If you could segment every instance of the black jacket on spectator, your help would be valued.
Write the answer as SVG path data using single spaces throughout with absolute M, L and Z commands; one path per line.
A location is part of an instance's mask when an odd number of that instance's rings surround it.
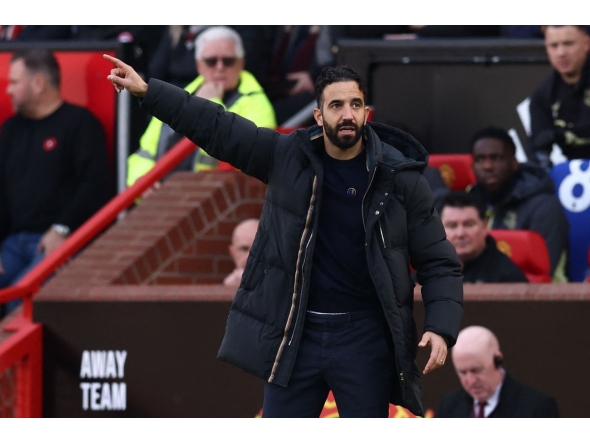
M 548 249 L 552 276 L 563 255 L 567 253 L 569 224 L 562 206 L 555 194 L 555 186 L 549 174 L 541 167 L 530 164 L 520 164 L 510 183 L 506 184 L 505 188 L 494 195 L 489 194 L 478 184 L 474 185 L 470 191 L 478 194 L 486 206 L 490 220 L 488 226 L 493 229 L 519 229 L 536 231 L 544 238 Z
M 473 260 L 465 263 L 463 269 L 463 278 L 464 282 L 477 283 L 526 282 L 528 282 L 528 280 L 520 268 L 505 254 L 498 250 L 496 243 L 493 237 L 489 235 L 486 238 L 486 246 L 480 255 Z
M 535 91 L 531 97 L 530 107 L 531 121 L 531 136 L 529 142 L 533 150 L 544 150 L 550 152 L 551 146 L 544 147 L 540 135 L 544 130 L 553 130 L 562 134 L 557 142 L 567 159 L 590 159 L 590 56 L 588 54 L 580 81 L 575 85 L 569 85 L 564 82 L 560 74 L 555 70 Z
M 268 184 L 259 226 L 238 291 L 231 307 L 224 338 L 218 357 L 272 383 L 284 386 L 288 384 L 303 329 L 318 216 L 322 203 L 323 167 L 318 153 L 324 149 L 322 130 L 317 126 L 297 130 L 288 135 L 261 128 L 213 103 L 152 78 L 142 104 L 153 115 L 186 136 L 213 156 Z M 382 124 L 369 123 L 366 129 L 367 164 L 370 170 L 370 183 L 363 204 L 367 264 L 390 328 L 395 351 L 395 368 L 391 402 L 406 407 L 415 414 L 423 415 L 421 377 L 415 361 L 418 339 L 413 315 L 414 285 L 409 272 L 410 257 L 421 284 L 425 313 L 424 330 L 442 335 L 451 347 L 455 343 L 461 321 L 463 288 L 460 266 L 454 247 L 447 239 L 441 221 L 432 208 L 432 193 L 421 172 L 427 164 L 427 153 L 418 142 L 406 133 Z
M 559 413 L 557 404 L 554 398 L 517 381 L 506 373 L 500 393 L 498 404 L 488 417 L 493 418 L 559 418 Z M 443 395 L 435 415 L 438 418 L 468 418 L 473 417 L 473 398 L 462 388 Z

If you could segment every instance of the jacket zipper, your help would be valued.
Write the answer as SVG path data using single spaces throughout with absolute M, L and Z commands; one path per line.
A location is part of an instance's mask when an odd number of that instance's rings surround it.
M 289 340 L 288 345 L 290 346 L 292 342 L 295 333 L 298 320 L 301 313 L 302 304 L 300 302 L 299 307 L 295 319 L 293 331 Z M 310 243 L 312 238 L 313 238 L 313 232 L 311 232 L 309 239 L 305 248 L 305 253 L 303 263 L 302 262 L 301 270 L 303 270 L 305 266 L 307 255 L 309 244 Z M 305 280 L 305 276 L 303 273 L 301 286 L 302 290 L 304 288 Z
M 271 371 L 268 381 L 269 383 L 273 381 L 282 353 L 287 342 L 289 329 L 292 321 L 298 293 L 298 285 L 299 271 L 303 272 L 303 266 L 305 263 L 305 258 L 309 244 L 312 237 L 311 235 L 304 250 L 303 246 L 311 225 L 311 217 L 313 210 L 316 196 L 317 186 L 317 176 L 315 176 L 312 188 L 312 194 L 306 220 L 306 224 L 300 242 L 300 248 L 297 259 L 292 298 L 292 302 L 288 318 L 284 330 L 284 334 Z M 306 253 L 303 256 L 304 260 L 300 268 L 300 262 L 302 257 L 302 253 Z M 295 319 L 295 326 L 297 321 L 298 314 Z
M 363 225 L 366 234 L 366 225 L 364 213 L 364 201 L 369 190 L 370 189 L 376 174 L 376 168 L 375 168 L 371 177 L 371 179 L 368 186 L 366 191 L 365 192 L 362 200 L 361 209 Z
M 386 249 L 385 241 L 384 239 L 384 235 L 382 230 L 382 226 L 381 225 L 380 220 L 378 220 L 379 229 L 380 231 L 381 237 L 383 244 L 383 248 Z

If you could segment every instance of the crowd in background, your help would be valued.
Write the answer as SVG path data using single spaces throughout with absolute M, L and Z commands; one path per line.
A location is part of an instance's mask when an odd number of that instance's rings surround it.
M 159 25 L 109 26 L 87 25 L 12 26 L 2 25 L 0 29 L 0 49 L 2 43 L 115 41 L 125 43 L 122 59 L 134 67 L 144 79 L 157 78 L 223 104 L 228 109 L 252 120 L 260 126 L 280 127 L 299 111 L 315 102 L 314 79 L 324 67 L 335 65 L 339 42 L 343 39 L 395 39 L 470 38 L 544 39 L 543 27 L 530 25 L 506 26 L 379 25 L 375 26 L 320 25 L 249 25 L 229 26 L 239 37 L 239 53 L 223 60 L 214 54 L 217 49 L 208 48 L 213 56 L 212 63 L 208 65 L 206 57 L 196 57 L 195 46 L 198 38 L 210 25 Z M 556 201 L 549 173 L 551 168 L 548 151 L 554 143 L 575 146 L 576 154 L 568 159 L 584 158 L 584 135 L 572 137 L 572 125 L 579 126 L 570 112 L 569 121 L 549 116 L 530 141 L 537 157 L 526 165 L 518 166 L 514 154 L 515 146 L 500 127 L 480 136 L 489 142 L 488 147 L 471 146 L 478 182 L 472 191 L 478 195 L 477 214 L 483 206 L 482 220 L 491 228 L 531 229 L 541 233 L 548 244 L 553 282 L 567 282 L 564 253 L 567 249 L 567 222 L 558 204 L 547 207 L 548 198 Z M 128 186 L 152 167 L 159 156 L 178 141 L 178 136 L 166 131 L 166 126 L 137 107 L 132 107 L 131 138 L 132 153 L 128 164 Z M 206 71 L 216 69 L 218 62 L 235 69 L 235 78 L 219 93 L 202 87 L 213 75 Z M 435 168 L 427 168 L 425 175 L 434 192 L 437 205 L 448 191 Z M 537 92 L 532 100 L 539 116 L 552 105 L 550 93 Z M 187 169 L 197 171 L 219 166 L 210 159 L 198 156 Z M 487 157 L 493 160 L 504 159 L 504 163 L 493 168 L 481 165 Z M 300 122 L 299 127 L 315 124 L 311 111 L 307 119 Z M 547 213 L 530 215 L 530 207 L 547 209 Z M 489 237 L 484 232 L 477 249 L 480 253 Z M 559 75 L 545 90 L 557 89 Z M 578 83 L 588 82 L 585 68 L 584 74 Z M 553 67 L 557 66 L 553 60 L 548 46 L 548 54 Z M 253 112 L 254 108 L 264 109 L 264 116 L 257 112 Z M 490 180 L 498 180 L 495 186 L 484 183 Z M 560 94 L 569 95 L 567 84 Z M 513 191 L 520 182 L 523 191 Z M 533 204 L 539 199 L 544 200 L 544 205 Z M 562 109 L 566 108 L 567 98 L 562 100 Z M 229 65 L 240 59 L 241 65 Z M 476 166 L 481 158 L 479 173 Z
M 283 124 L 299 111 L 315 101 L 314 79 L 324 67 L 335 65 L 339 40 L 347 39 L 512 38 L 544 39 L 542 26 L 422 26 L 335 26 L 304 25 L 290 26 L 230 26 L 242 40 L 231 56 L 216 55 L 212 46 L 205 46 L 210 40 L 201 40 L 202 58 L 195 51 L 199 36 L 210 27 L 203 25 L 146 26 L 0 26 L 0 42 L 81 41 L 116 41 L 128 44 L 123 58 L 145 78 L 157 78 L 214 101 L 262 126 L 274 128 Z M 588 84 L 588 60 L 584 59 L 574 83 L 568 81 L 568 74 L 560 71 L 558 56 L 553 58 L 548 44 L 548 55 L 556 74 L 538 89 L 533 97 L 539 115 L 546 111 L 553 114 L 531 139 L 536 158 L 529 163 L 519 165 L 515 158 L 516 146 L 505 130 L 491 126 L 472 136 L 470 152 L 473 157 L 476 182 L 466 192 L 450 193 L 436 176 L 430 178 L 431 169 L 425 174 L 433 190 L 444 227 L 460 258 L 466 282 L 528 282 L 526 275 L 497 250 L 488 228 L 533 230 L 542 235 L 549 249 L 551 278 L 556 282 L 568 282 L 566 267 L 568 222 L 555 193 L 548 150 L 555 144 L 561 144 L 568 160 L 587 159 L 585 127 L 590 127 L 587 110 L 572 114 L 569 107 L 565 118 L 554 105 L 554 91 L 559 91 L 562 110 L 570 98 L 581 91 L 586 108 L 590 108 L 590 88 Z M 160 155 L 177 141 L 164 125 L 136 107 L 132 135 L 133 152 L 129 166 L 129 185 L 153 166 Z M 229 250 L 237 268 L 226 278 L 225 285 L 238 286 L 258 220 L 249 220 L 249 231 L 241 236 L 236 229 Z M 494 348 L 485 359 L 492 380 L 504 378 L 499 346 L 489 332 L 476 332 L 475 341 L 494 343 Z M 208 71 L 222 65 L 226 68 L 236 67 L 235 77 L 220 91 L 201 87 L 209 82 Z M 46 220 L 63 239 L 97 208 L 92 208 L 70 224 L 65 220 Z M 491 408 L 482 394 L 481 416 L 489 416 L 497 404 L 501 386 L 494 382 L 490 393 L 496 396 Z M 42 115 L 43 120 L 57 109 L 80 115 L 78 109 L 64 109 L 55 89 L 51 111 Z M 258 121 L 247 115 L 255 107 L 261 107 L 275 115 Z M 210 159 L 199 157 L 192 160 L 190 168 L 197 172 L 212 165 Z M 30 242 L 29 249 L 43 241 L 45 226 L 30 228 L 38 234 Z M 559 416 L 553 400 L 542 399 L 548 410 L 541 416 Z M 27 128 L 28 122 L 11 121 L 11 128 L 3 128 L 5 145 L 9 130 Z M 88 195 L 98 208 L 108 197 L 93 195 L 90 190 Z M 14 183 L 27 176 L 14 169 L 10 180 Z M 471 415 L 469 403 L 464 412 L 446 412 L 451 416 Z M 97 154 L 93 164 L 106 166 L 106 159 Z M 96 124 L 88 115 L 85 124 L 96 130 Z M 94 186 L 109 180 L 106 176 L 94 180 Z M 132 169 L 133 163 L 142 164 L 140 173 Z M 312 113 L 307 120 L 301 126 L 313 125 Z M 44 139 L 44 151 L 54 150 Z M 471 394 L 468 384 L 462 380 L 465 390 Z M 88 168 L 89 160 L 79 160 Z M 458 347 L 458 360 L 464 348 Z M 13 279 L 0 285 L 15 284 Z M 99 136 L 93 141 L 103 143 Z

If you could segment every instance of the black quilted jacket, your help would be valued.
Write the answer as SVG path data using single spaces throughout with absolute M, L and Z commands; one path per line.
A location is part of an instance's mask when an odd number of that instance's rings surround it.
M 303 325 L 315 239 L 318 210 L 322 202 L 323 169 L 318 152 L 324 143 L 321 128 L 316 126 L 284 135 L 269 129 L 261 128 L 212 102 L 191 96 L 180 88 L 152 79 L 142 104 L 150 113 L 190 139 L 215 158 L 227 162 L 268 185 L 258 231 L 248 259 L 241 283 L 231 307 L 224 337 L 218 357 L 272 383 L 287 386 L 296 356 Z M 429 156 L 419 143 L 406 133 L 386 125 L 370 123 L 365 132 L 370 184 L 363 202 L 367 263 L 390 328 L 395 348 L 396 369 L 391 402 L 406 407 L 415 414 L 423 416 L 421 376 L 415 364 L 418 339 L 413 314 L 413 281 L 410 276 L 410 264 L 416 269 L 425 308 L 424 330 L 442 335 L 451 347 L 455 342 L 462 316 L 463 287 L 459 261 L 436 212 L 432 208 L 432 193 L 422 173 Z

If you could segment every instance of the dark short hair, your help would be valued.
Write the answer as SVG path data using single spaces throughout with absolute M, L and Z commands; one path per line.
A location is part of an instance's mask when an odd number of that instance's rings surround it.
M 27 49 L 25 50 L 18 50 L 14 52 L 10 60 L 10 63 L 22 59 L 28 71 L 32 73 L 40 73 L 44 75 L 50 85 L 56 89 L 59 89 L 61 80 L 59 64 L 52 52 L 44 49 Z
M 485 209 L 481 199 L 477 195 L 463 191 L 449 191 L 441 200 L 438 211 L 442 216 L 443 209 L 446 207 L 452 207 L 459 208 L 474 207 L 476 210 L 481 220 L 485 220 Z
M 365 99 L 366 99 L 366 86 L 360 75 L 355 72 L 352 68 L 344 65 L 342 65 L 335 67 L 327 67 L 322 70 L 318 76 L 315 83 L 316 97 L 318 108 L 321 109 L 323 102 L 323 92 L 326 86 L 338 82 L 350 82 L 348 81 L 356 82 Z
M 481 139 L 486 138 L 490 138 L 499 140 L 504 142 L 505 147 L 509 149 L 510 153 L 514 156 L 516 153 L 516 147 L 514 142 L 512 138 L 507 131 L 502 128 L 497 127 L 493 126 L 489 126 L 476 132 L 472 137 L 470 141 L 470 151 L 473 155 L 473 150 L 476 142 Z
M 544 36 L 548 27 L 558 27 L 571 26 L 578 29 L 580 31 L 585 34 L 590 34 L 588 25 L 543 25 L 542 24 L 541 29 L 541 30 Z

